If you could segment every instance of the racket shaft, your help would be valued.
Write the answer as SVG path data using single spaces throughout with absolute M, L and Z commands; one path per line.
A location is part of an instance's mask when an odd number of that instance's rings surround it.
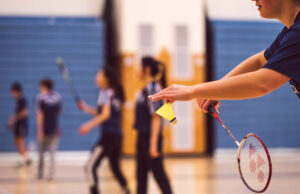
M 57 63 L 60 71 L 63 77 L 69 86 L 70 88 L 75 101 L 77 102 L 81 101 L 80 100 L 77 90 L 75 88 L 71 78 L 69 74 L 68 70 L 65 66 L 64 62 L 63 62 L 62 58 L 58 57 L 56 60 Z
M 222 125 L 222 126 L 234 141 L 237 145 L 239 148 L 240 144 L 230 131 L 225 125 L 221 123 Z
M 237 145 L 239 148 L 240 144 L 230 131 L 225 125 L 221 119 L 220 119 L 218 111 L 213 107 L 215 106 L 210 105 L 208 108 L 208 113 L 216 119 L 218 120 L 218 121 L 230 136 L 234 141 Z

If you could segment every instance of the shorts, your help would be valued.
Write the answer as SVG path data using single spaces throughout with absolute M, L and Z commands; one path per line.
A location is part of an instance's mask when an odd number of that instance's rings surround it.
M 13 133 L 15 138 L 24 138 L 26 137 L 28 132 L 28 128 L 27 126 L 23 126 L 19 125 L 20 126 L 14 126 L 14 128 Z

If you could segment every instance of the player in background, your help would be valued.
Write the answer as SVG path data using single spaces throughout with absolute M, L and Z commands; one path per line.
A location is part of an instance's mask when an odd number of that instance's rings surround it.
M 153 102 L 148 99 L 148 96 L 156 93 L 166 86 L 165 69 L 164 64 L 151 57 L 146 57 L 142 58 L 142 64 L 136 68 L 136 74 L 140 80 L 145 83 L 145 87 L 141 90 L 137 99 L 135 111 L 135 123 L 134 128 L 138 131 L 136 149 L 137 153 L 136 157 L 137 167 L 137 194 L 147 194 L 148 171 L 152 171 L 155 179 L 163 194 L 170 194 L 172 193 L 170 184 L 164 168 L 163 162 L 162 143 L 163 139 L 162 134 L 163 122 L 161 117 L 155 114 L 155 111 L 164 103 L 161 101 Z
M 58 144 L 58 138 L 60 134 L 60 130 L 58 122 L 59 122 L 59 118 L 62 108 L 61 102 L 61 98 L 60 94 L 54 91 L 54 83 L 50 78 L 46 78 L 41 80 L 39 86 L 40 92 L 36 99 L 37 123 L 37 136 L 39 143 L 39 154 L 38 175 L 38 179 L 43 179 L 44 175 L 44 154 L 46 150 L 49 150 L 50 156 L 50 166 L 48 180 L 52 181 L 54 177 L 55 167 L 55 152 L 57 148 Z
M 268 19 L 277 19 L 285 26 L 270 47 L 245 60 L 230 72 L 222 79 L 217 81 L 209 82 L 192 86 L 174 85 L 150 97 L 153 101 L 164 99 L 171 102 L 178 101 L 184 101 L 197 99 L 199 107 L 205 111 L 212 103 L 218 108 L 221 106 L 219 100 L 235 100 L 255 98 L 266 95 L 289 81 L 292 88 L 296 94 L 300 99 L 300 0 L 251 0 L 255 2 L 262 17 Z
M 31 164 L 31 160 L 28 157 L 26 149 L 26 145 L 25 140 L 28 133 L 28 111 L 27 104 L 26 100 L 23 95 L 21 83 L 16 82 L 11 85 L 11 93 L 13 97 L 16 101 L 16 106 L 14 114 L 10 117 L 8 124 L 11 129 L 13 132 L 14 138 L 14 142 L 17 148 L 20 155 L 20 159 L 17 163 L 16 167 L 28 166 Z
M 86 166 L 86 172 L 91 194 L 99 194 L 97 170 L 104 156 L 108 158 L 110 167 L 114 175 L 121 187 L 124 194 L 129 194 L 130 192 L 127 181 L 124 176 L 120 168 L 120 159 L 122 147 L 122 141 L 121 114 L 122 105 L 125 100 L 123 89 L 119 81 L 114 75 L 113 70 L 106 68 L 99 70 L 95 79 L 96 83 L 101 89 L 98 97 L 97 108 L 89 107 L 84 101 L 80 101 L 78 104 L 79 109 L 88 114 L 94 116 L 91 120 L 85 123 L 80 127 L 79 131 L 83 136 L 94 128 L 101 125 L 102 132 L 100 137 L 91 151 L 91 155 Z

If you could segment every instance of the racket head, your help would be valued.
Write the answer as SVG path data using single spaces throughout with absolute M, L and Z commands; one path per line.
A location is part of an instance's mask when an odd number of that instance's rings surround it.
M 257 135 L 250 133 L 244 137 L 240 144 L 237 157 L 240 176 L 242 180 L 249 190 L 256 193 L 261 193 L 267 190 L 271 180 L 272 174 L 272 164 L 270 155 L 266 146 L 264 143 Z
M 56 62 L 61 72 L 64 79 L 68 82 L 70 82 L 71 79 L 67 68 L 65 67 L 63 59 L 61 57 L 57 57 L 56 60 Z

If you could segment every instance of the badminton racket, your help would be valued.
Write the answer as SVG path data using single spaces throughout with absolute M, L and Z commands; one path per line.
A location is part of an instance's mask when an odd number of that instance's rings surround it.
M 252 133 L 248 134 L 243 138 L 241 142 L 239 142 L 225 125 L 220 118 L 217 110 L 211 105 L 208 109 L 208 113 L 216 119 L 217 119 L 222 126 L 234 141 L 238 147 L 237 162 L 240 176 L 243 182 L 250 191 L 257 193 L 261 193 L 267 190 L 271 180 L 272 172 L 272 164 L 270 156 L 267 148 L 263 141 L 256 135 Z
M 81 100 L 76 89 L 75 88 L 73 82 L 71 78 L 68 70 L 64 63 L 63 59 L 61 57 L 57 57 L 56 60 L 56 62 L 63 77 L 63 78 L 67 83 L 68 84 L 71 91 L 74 99 L 76 103 L 79 103 Z

